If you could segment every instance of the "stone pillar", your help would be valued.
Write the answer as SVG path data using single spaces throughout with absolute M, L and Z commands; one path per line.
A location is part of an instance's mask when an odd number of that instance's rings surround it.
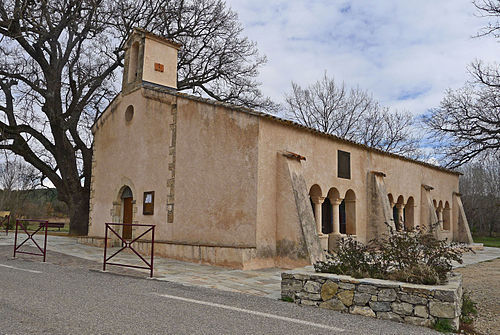
M 443 228 L 443 209 L 442 207 L 438 207 L 436 211 L 437 211 L 437 214 L 439 226 L 442 230 Z
M 316 224 L 317 232 L 319 236 L 323 235 L 322 230 L 322 204 L 324 201 L 325 197 L 317 196 L 312 196 L 311 198 L 313 202 L 315 211 L 314 210 Z
M 401 231 L 404 227 L 404 219 L 405 221 L 404 215 L 404 211 L 405 205 L 403 204 L 396 204 L 397 211 L 398 215 L 398 223 L 397 230 Z
M 342 202 L 342 198 L 338 198 L 338 199 L 331 200 L 332 208 L 332 213 L 333 229 L 332 234 L 336 235 L 340 235 L 340 219 L 339 206 Z

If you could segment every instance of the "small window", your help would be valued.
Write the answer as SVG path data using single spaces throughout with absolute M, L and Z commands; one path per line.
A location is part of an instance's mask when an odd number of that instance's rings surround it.
M 134 109 L 133 105 L 129 105 L 126 110 L 125 113 L 125 119 L 128 123 L 129 122 L 133 119 L 134 113 Z
M 349 179 L 351 178 L 350 167 L 350 153 L 344 151 L 338 150 L 338 177 L 340 178 Z

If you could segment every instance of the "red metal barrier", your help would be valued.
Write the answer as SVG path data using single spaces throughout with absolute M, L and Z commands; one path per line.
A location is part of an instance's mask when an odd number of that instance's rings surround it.
M 0 218 L 0 230 L 3 224 L 4 226 L 5 224 L 5 228 L 6 236 L 8 236 L 8 231 L 10 220 L 11 214 L 7 215 L 3 218 Z
M 16 255 L 16 253 L 21 253 L 39 256 L 43 256 L 43 262 L 45 262 L 46 258 L 47 233 L 48 221 L 44 220 L 19 219 L 16 219 L 16 224 L 14 246 L 14 258 Z M 18 250 L 29 240 L 31 240 L 39 250 L 42 253 L 35 253 Z M 42 249 L 33 237 L 33 236 L 37 234 L 40 230 L 44 231 L 44 244 Z M 18 228 L 20 227 L 23 229 L 27 236 L 27 237 L 21 244 L 17 245 L 18 233 Z M 31 222 L 39 223 L 38 227 L 35 231 L 30 234 L 27 230 L 27 225 Z
M 105 235 L 103 271 L 106 271 L 106 264 L 111 265 L 150 270 L 150 277 L 153 277 L 154 246 L 154 233 L 155 225 L 137 224 L 111 223 L 106 223 Z M 127 248 L 131 249 L 147 266 L 140 266 L 125 264 L 115 263 L 109 262 L 109 260 Z M 149 232 L 153 233 L 152 234 L 151 243 L 151 257 L 149 262 L 136 251 L 132 246 L 132 244 L 138 241 L 138 240 Z M 137 237 L 129 242 L 125 239 L 120 236 L 111 226 L 121 226 L 144 227 L 149 227 L 147 230 Z M 114 234 L 121 240 L 122 244 L 122 248 L 117 251 L 108 258 L 107 255 L 108 230 Z

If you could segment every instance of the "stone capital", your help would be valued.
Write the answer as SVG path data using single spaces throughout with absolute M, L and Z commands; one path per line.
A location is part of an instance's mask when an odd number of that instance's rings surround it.
M 311 198 L 313 202 L 313 203 L 318 204 L 322 204 L 324 202 L 325 198 L 326 197 L 318 196 L 311 196 Z
M 335 199 L 330 199 L 331 204 L 337 206 L 338 206 L 342 203 L 343 199 L 342 198 L 339 198 Z

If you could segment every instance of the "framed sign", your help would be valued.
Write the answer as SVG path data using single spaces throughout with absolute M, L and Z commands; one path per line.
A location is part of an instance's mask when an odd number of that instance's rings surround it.
M 144 192 L 143 205 L 143 215 L 153 215 L 154 213 L 154 191 L 150 191 L 148 192 Z

